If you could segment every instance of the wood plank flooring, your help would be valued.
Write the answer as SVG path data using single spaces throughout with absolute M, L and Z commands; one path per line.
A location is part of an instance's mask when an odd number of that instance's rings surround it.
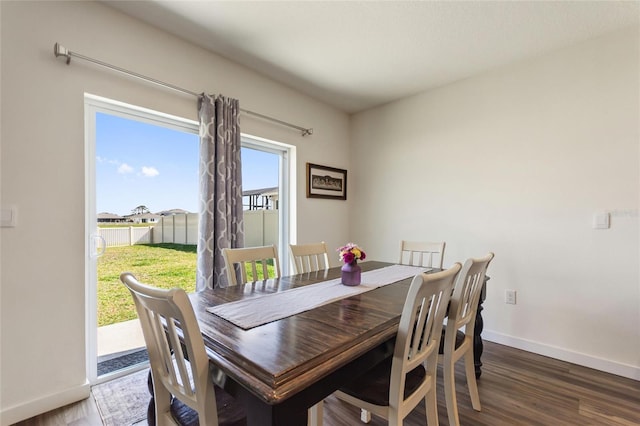
M 483 357 L 483 373 L 478 383 L 482 406 L 482 412 L 476 412 L 472 409 L 461 362 L 456 366 L 456 379 L 459 411 L 461 424 L 471 426 L 557 425 L 604 426 L 640 426 L 640 382 L 586 368 L 486 341 Z M 101 422 L 94 400 L 90 398 L 19 423 L 15 426 L 99 426 Z M 328 426 L 352 426 L 360 424 L 358 409 L 330 396 L 325 402 L 324 424 Z M 417 426 L 427 424 L 423 403 L 406 418 L 405 426 Z M 440 425 L 448 425 L 441 375 L 438 380 L 438 408 Z M 370 426 L 381 426 L 387 423 L 383 420 L 373 416 Z

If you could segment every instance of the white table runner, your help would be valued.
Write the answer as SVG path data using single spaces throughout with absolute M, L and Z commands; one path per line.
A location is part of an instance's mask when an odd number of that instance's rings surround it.
M 393 265 L 374 270 L 363 272 L 361 276 L 361 284 L 357 286 L 346 286 L 341 284 L 341 279 L 339 278 L 281 292 L 263 295 L 249 299 L 226 303 L 208 308 L 207 311 L 223 318 L 246 330 L 274 321 L 298 314 L 315 308 L 330 303 L 412 277 L 420 273 L 430 270 L 429 268 L 401 265 Z

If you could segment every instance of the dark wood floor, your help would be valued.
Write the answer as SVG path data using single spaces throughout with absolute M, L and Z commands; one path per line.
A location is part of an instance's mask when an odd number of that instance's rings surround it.
M 457 368 L 456 375 L 459 409 L 461 424 L 470 426 L 559 425 L 574 425 L 587 426 L 640 425 L 640 382 L 582 367 L 486 341 L 483 359 L 483 373 L 478 383 L 482 406 L 482 412 L 472 410 L 462 368 Z M 95 403 L 91 398 L 17 424 L 17 426 L 96 426 L 101 424 Z M 359 424 L 359 410 L 332 397 L 325 401 L 324 423 L 328 426 L 351 426 Z M 414 426 L 427 424 L 423 403 L 406 418 L 405 425 Z M 448 425 L 441 375 L 438 382 L 438 411 L 441 425 Z M 385 421 L 374 416 L 370 424 L 376 426 L 386 425 Z

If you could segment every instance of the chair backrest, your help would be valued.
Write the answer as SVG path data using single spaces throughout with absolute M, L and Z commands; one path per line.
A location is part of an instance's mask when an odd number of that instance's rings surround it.
M 293 265 L 295 274 L 314 272 L 323 269 L 329 269 L 329 263 L 328 254 L 325 242 L 321 242 L 319 243 L 314 243 L 297 245 L 289 244 L 292 263 Z
M 224 258 L 227 276 L 229 286 L 236 285 L 240 282 L 242 284 L 249 282 L 246 269 L 248 264 L 250 266 L 251 276 L 251 281 L 255 281 L 263 279 L 276 278 L 281 276 L 277 249 L 275 245 L 231 249 L 227 248 L 223 249 L 222 252 Z M 268 273 L 271 265 L 273 274 Z M 240 281 L 238 281 L 238 268 L 240 275 Z
M 443 322 L 452 292 L 455 279 L 461 268 L 461 263 L 455 263 L 452 267 L 445 271 L 434 273 L 424 273 L 414 276 L 403 309 L 397 335 L 392 364 L 389 394 L 389 401 L 391 406 L 402 407 L 404 400 L 404 394 L 405 376 L 420 364 L 424 365 L 428 376 L 435 377 L 437 367 L 439 343 L 441 338 Z
M 218 425 L 217 407 L 213 384 L 209 377 L 209 360 L 205 350 L 203 339 L 191 304 L 184 290 L 177 288 L 166 290 L 139 283 L 131 273 L 125 272 L 120 275 L 120 279 L 129 290 L 133 298 L 140 321 L 148 353 L 152 375 L 156 413 L 155 417 L 158 425 L 175 424 L 171 419 L 171 396 L 176 397 L 185 404 L 198 412 L 200 425 Z M 181 343 L 176 325 L 180 328 L 183 338 Z M 184 349 L 189 361 L 185 361 Z
M 483 284 L 485 280 L 485 275 L 489 264 L 494 257 L 494 253 L 490 252 L 487 256 L 480 258 L 471 258 L 466 260 L 456 281 L 449 309 L 447 320 L 447 333 L 453 336 L 451 341 L 455 344 L 455 337 L 456 331 L 465 326 L 465 334 L 472 336 L 475 325 L 476 313 Z M 449 324 L 456 325 L 449 328 Z M 445 344 L 448 342 L 445 337 Z
M 442 269 L 445 246 L 445 242 L 427 242 L 409 241 L 401 240 L 400 245 L 400 253 L 399 264 L 437 268 Z

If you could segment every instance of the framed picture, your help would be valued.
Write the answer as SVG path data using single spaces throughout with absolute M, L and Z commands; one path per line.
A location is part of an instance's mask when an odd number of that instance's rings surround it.
M 347 192 L 347 170 L 307 163 L 307 198 L 322 198 L 346 200 Z

